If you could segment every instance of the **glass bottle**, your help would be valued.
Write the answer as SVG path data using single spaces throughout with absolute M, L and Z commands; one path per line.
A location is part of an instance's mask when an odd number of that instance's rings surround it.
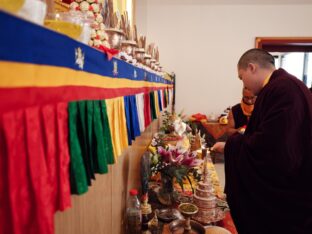
M 147 193 L 142 196 L 141 213 L 142 211 L 142 233 L 149 233 L 151 232 L 148 232 L 149 226 L 149 221 L 151 220 L 152 216 L 152 210 L 151 206 L 148 202 L 148 197 Z
M 127 234 L 137 234 L 141 233 L 141 229 L 142 221 L 141 211 L 140 202 L 137 196 L 138 195 L 138 191 L 135 189 L 131 189 L 129 193 L 130 193 L 130 195 L 127 202 L 127 209 L 126 213 L 127 225 Z

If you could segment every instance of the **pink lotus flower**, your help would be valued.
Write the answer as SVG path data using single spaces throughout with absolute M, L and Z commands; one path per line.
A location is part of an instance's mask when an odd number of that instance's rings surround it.
M 201 164 L 202 162 L 202 160 L 196 159 L 196 154 L 173 147 L 168 147 L 170 148 L 166 149 L 162 147 L 158 147 L 158 152 L 161 157 L 162 161 L 166 163 L 167 164 L 178 166 L 178 165 L 182 165 L 190 167 L 195 167 Z

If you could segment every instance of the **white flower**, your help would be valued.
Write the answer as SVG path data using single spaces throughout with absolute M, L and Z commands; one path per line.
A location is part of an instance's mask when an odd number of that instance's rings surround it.
M 186 124 L 179 118 L 177 119 L 173 122 L 174 129 L 176 133 L 180 136 L 182 136 L 186 129 Z
M 87 12 L 87 16 L 93 18 L 94 18 L 94 13 L 93 12 L 88 10 Z
M 96 16 L 96 20 L 98 23 L 102 23 L 103 21 L 103 16 L 101 14 L 97 14 Z
M 94 14 L 95 13 L 98 13 L 100 11 L 100 7 L 99 4 L 95 3 L 92 3 L 91 5 L 93 9 Z
M 81 11 L 85 12 L 89 10 L 89 8 L 90 4 L 88 2 L 84 1 L 80 3 L 80 7 Z
M 99 30 L 99 23 L 98 23 L 95 21 L 94 21 L 91 26 L 93 29 L 98 30 Z
M 105 25 L 102 23 L 100 23 L 100 28 L 101 30 L 105 30 Z
M 79 7 L 79 4 L 76 2 L 72 2 L 70 5 L 70 9 L 75 10 L 76 10 L 77 7 Z

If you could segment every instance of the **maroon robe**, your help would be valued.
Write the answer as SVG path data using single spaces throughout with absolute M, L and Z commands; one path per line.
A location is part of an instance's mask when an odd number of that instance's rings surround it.
M 248 124 L 248 119 L 246 115 L 245 116 L 241 107 L 241 103 L 239 103 L 237 104 L 231 108 L 235 124 L 234 128 L 237 129 L 244 126 Z
M 253 112 L 244 135 L 234 134 L 227 140 L 225 148 L 225 171 L 226 183 L 225 190 L 233 219 L 240 234 L 271 234 L 290 233 L 294 234 L 307 233 L 312 234 L 312 95 L 306 86 L 300 81 L 282 69 L 273 72 L 269 82 L 260 92 L 257 98 Z

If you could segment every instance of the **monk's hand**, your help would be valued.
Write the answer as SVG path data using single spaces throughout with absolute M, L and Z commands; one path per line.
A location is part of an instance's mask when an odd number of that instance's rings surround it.
M 224 153 L 225 142 L 216 142 L 211 148 L 212 152 L 215 152 Z

